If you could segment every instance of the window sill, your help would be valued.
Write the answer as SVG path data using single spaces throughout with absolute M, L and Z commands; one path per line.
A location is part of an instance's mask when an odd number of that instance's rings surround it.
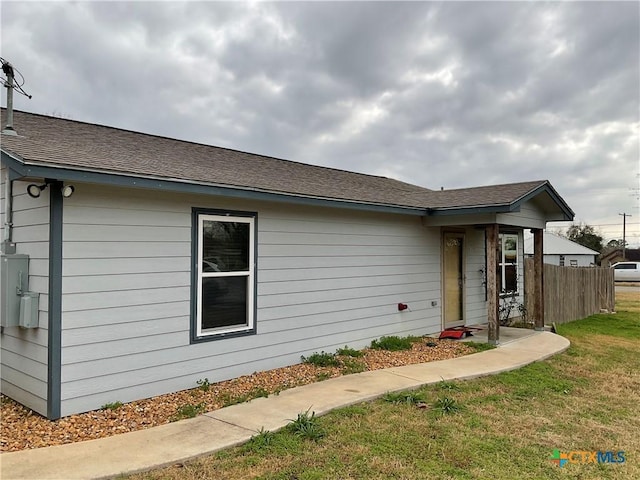
M 254 335 L 257 333 L 255 327 L 253 328 L 238 330 L 223 332 L 218 332 L 197 336 L 193 336 L 190 340 L 191 344 L 222 340 L 224 339 L 241 337 L 245 336 Z

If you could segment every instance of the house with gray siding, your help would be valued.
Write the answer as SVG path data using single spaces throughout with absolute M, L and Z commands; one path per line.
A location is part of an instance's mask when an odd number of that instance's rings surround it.
M 391 179 L 306 164 L 87 123 L 15 111 L 13 124 L 18 135 L 2 134 L 1 163 L 2 309 L 0 382 L 2 393 L 52 419 L 99 408 L 108 402 L 126 402 L 195 387 L 198 379 L 217 381 L 293 364 L 314 351 L 333 351 L 345 345 L 360 349 L 382 335 L 433 335 L 448 327 L 488 323 L 490 342 L 499 342 L 498 306 L 502 296 L 522 295 L 523 231 L 531 229 L 538 240 L 536 252 L 541 261 L 542 232 L 548 222 L 572 220 L 573 212 L 547 180 L 437 191 Z M 535 326 L 542 328 L 545 320 L 539 311 Z

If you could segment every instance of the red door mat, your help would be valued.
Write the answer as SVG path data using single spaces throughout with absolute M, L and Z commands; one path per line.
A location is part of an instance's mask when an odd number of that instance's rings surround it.
M 473 331 L 483 330 L 482 328 L 470 327 L 461 326 L 459 327 L 453 327 L 446 329 L 442 331 L 439 337 L 440 339 L 447 338 L 459 339 L 465 337 L 471 336 Z

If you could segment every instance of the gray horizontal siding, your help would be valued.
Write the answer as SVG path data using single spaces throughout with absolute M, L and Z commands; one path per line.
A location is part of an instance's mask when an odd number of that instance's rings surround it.
M 331 351 L 346 344 L 358 348 L 383 335 L 432 333 L 440 329 L 440 309 L 429 302 L 440 299 L 440 269 L 439 230 L 422 227 L 419 218 L 348 212 L 338 210 L 212 199 L 200 196 L 173 195 L 160 197 L 143 191 L 77 186 L 73 196 L 65 200 L 63 264 L 62 415 L 93 409 L 111 401 L 128 401 L 193 387 L 201 377 L 216 381 L 299 362 L 301 356 L 320 350 Z M 258 211 L 257 292 L 257 335 L 190 345 L 189 341 L 191 236 L 191 207 Z M 397 302 L 409 303 L 410 311 L 398 313 Z
M 38 378 L 32 377 L 21 371 L 8 366 L 3 366 L 2 371 L 3 378 L 2 381 L 2 393 L 37 412 L 46 416 L 47 406 L 46 398 L 47 394 L 46 385 Z
M 189 296 L 189 286 L 154 288 L 146 288 L 146 284 L 142 284 L 136 288 L 131 288 L 127 290 L 121 290 L 109 291 L 105 289 L 91 293 L 68 293 L 64 295 L 64 303 L 63 307 L 65 312 L 80 311 L 84 311 L 88 312 L 94 310 L 118 307 L 122 305 L 130 306 L 143 305 L 152 305 L 159 302 L 163 303 L 183 300 Z M 86 281 L 89 282 L 91 278 L 85 277 Z M 96 290 L 101 287 L 92 287 Z
M 354 267 L 387 267 L 392 268 L 404 266 L 419 266 L 433 269 L 431 261 L 422 255 L 394 255 L 393 251 L 386 254 L 377 256 L 365 255 L 346 257 L 311 257 L 304 255 L 283 257 L 285 256 L 270 257 L 262 256 L 258 259 L 258 267 L 260 271 L 276 270 L 280 271 L 289 269 L 300 270 L 300 265 L 305 264 L 303 270 L 312 269 L 324 269 L 329 268 L 340 269 L 349 268 L 348 272 Z
M 63 338 L 75 329 L 100 326 L 105 325 L 111 325 L 113 329 L 118 325 L 124 328 L 128 324 L 161 318 L 181 317 L 189 308 L 189 300 L 185 299 L 171 302 L 165 301 L 140 305 L 125 305 L 112 308 L 106 308 L 91 310 L 89 314 L 82 310 L 66 312 L 64 316 L 65 326 L 63 333 Z
M 181 271 L 173 272 L 157 272 L 135 273 L 111 274 L 101 275 L 99 282 L 91 282 L 90 275 L 78 276 L 69 276 L 65 281 L 63 293 L 72 292 L 78 294 L 108 291 L 110 292 L 127 291 L 140 288 L 140 285 L 145 285 L 147 289 L 158 289 L 184 286 L 189 283 L 189 276 L 188 272 Z
M 543 211 L 531 201 L 530 201 L 523 204 L 518 212 L 513 212 L 505 214 L 496 214 L 496 222 L 502 225 L 514 226 L 528 228 L 545 228 L 546 224 L 546 217 Z
M 39 293 L 39 328 L 26 330 L 18 327 L 5 328 L 0 338 L 0 355 L 1 389 L 2 393 L 45 416 L 47 411 L 46 401 L 47 393 L 48 294 L 49 210 L 49 197 L 48 190 L 44 190 L 39 198 L 35 199 L 28 196 L 25 191 L 28 183 L 16 181 L 13 184 L 13 240 L 16 244 L 16 253 L 29 255 L 29 289 Z M 5 198 L 4 168 L 1 173 L 2 183 L 0 197 Z M 4 200 L 1 204 L 0 222 L 4 229 Z
M 90 262 L 85 258 L 66 258 L 63 264 L 63 275 L 67 278 L 89 276 L 99 276 L 133 274 L 138 274 L 142 271 L 144 274 L 157 273 L 175 273 L 186 272 L 185 267 L 185 263 L 189 263 L 189 256 L 183 256 L 181 257 L 165 257 L 160 263 L 155 257 L 137 258 L 134 263 L 128 258 L 92 258 Z

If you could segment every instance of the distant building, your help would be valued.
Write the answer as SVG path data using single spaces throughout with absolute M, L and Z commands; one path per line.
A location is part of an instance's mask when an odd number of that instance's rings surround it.
M 575 267 L 592 266 L 596 265 L 596 259 L 599 253 L 561 236 L 549 232 L 545 232 L 543 242 L 543 251 L 544 263 L 561 266 L 573 266 Z M 532 257 L 534 249 L 533 242 L 533 237 L 524 239 L 524 252 L 526 257 Z
M 619 248 L 602 254 L 599 261 L 600 265 L 604 267 L 609 267 L 613 264 L 622 261 L 640 261 L 640 249 L 626 249 L 623 256 L 623 249 Z

